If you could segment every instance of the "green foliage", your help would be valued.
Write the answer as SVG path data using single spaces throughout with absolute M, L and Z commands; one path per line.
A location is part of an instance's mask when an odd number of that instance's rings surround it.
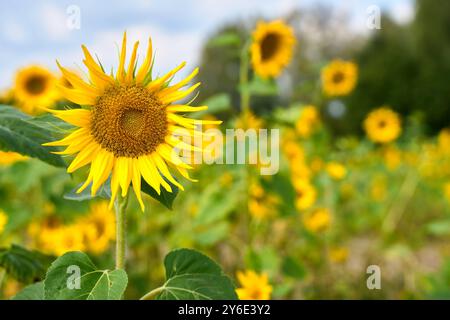
M 79 252 L 69 252 L 60 257 L 51 264 L 44 281 L 44 296 L 46 300 L 120 300 L 126 288 L 128 280 L 126 272 L 120 269 L 116 270 L 98 270 L 86 254 Z M 71 266 L 79 267 L 81 272 L 79 278 L 70 279 L 71 274 L 67 272 Z M 75 282 L 80 281 L 79 289 L 67 285 L 69 281 Z
M 158 300 L 177 300 L 181 299 L 194 300 L 202 300 L 221 299 L 232 300 L 237 299 L 234 286 L 229 278 L 224 275 L 219 265 L 206 256 L 196 251 L 188 249 L 181 249 L 170 252 L 165 258 L 166 282 L 159 290 Z
M 17 294 L 13 297 L 12 296 L 12 300 L 44 300 L 44 285 L 43 280 L 39 282 L 35 283 L 28 286 L 23 289 Z
M 54 148 L 45 147 L 41 144 L 48 142 L 53 141 L 57 135 L 61 133 L 62 128 L 60 122 L 53 117 L 42 117 L 34 118 L 27 115 L 14 108 L 8 106 L 0 105 L 0 150 L 17 152 L 21 154 L 36 158 L 55 166 L 64 168 L 66 164 L 60 156 L 50 153 L 56 149 Z
M 12 276 L 21 282 L 28 283 L 43 279 L 47 268 L 50 263 L 50 257 L 36 251 L 30 251 L 17 245 L 13 245 L 9 248 L 0 249 L 0 267 L 4 268 L 8 274 Z

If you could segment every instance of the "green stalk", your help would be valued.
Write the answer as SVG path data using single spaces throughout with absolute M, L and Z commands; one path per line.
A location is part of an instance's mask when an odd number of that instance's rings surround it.
M 126 245 L 126 210 L 128 203 L 128 193 L 126 197 L 122 197 L 118 194 L 116 201 L 116 248 L 115 269 L 125 269 Z

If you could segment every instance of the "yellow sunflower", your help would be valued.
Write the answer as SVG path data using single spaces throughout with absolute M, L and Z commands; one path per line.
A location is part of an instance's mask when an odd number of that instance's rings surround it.
M 303 221 L 304 227 L 309 231 L 313 233 L 316 233 L 324 231 L 328 229 L 331 223 L 331 214 L 329 210 L 325 208 L 320 208 L 322 209 L 317 209 L 310 213 L 304 216 Z
M 59 96 L 57 88 L 58 79 L 56 77 L 52 72 L 43 67 L 35 65 L 33 65 L 19 70 L 16 75 L 13 93 L 14 91 L 14 96 L 17 100 L 20 108 L 25 112 L 29 114 L 35 114 L 41 112 L 46 108 L 50 107 L 58 100 Z
M 115 239 L 115 216 L 113 211 L 109 207 L 107 202 L 100 202 L 93 205 L 92 206 L 88 215 L 83 217 L 76 223 L 83 232 L 84 236 L 85 244 L 87 250 L 96 254 L 99 254 L 103 252 L 108 248 L 110 241 Z
M 401 133 L 401 121 L 399 115 L 387 107 L 382 107 L 371 112 L 367 117 L 364 122 L 364 128 L 369 139 L 374 142 L 381 143 L 388 143 L 393 141 L 397 139 Z
M 27 157 L 20 154 L 14 152 L 10 152 L 0 151 L 0 165 L 9 165 L 19 161 L 23 161 L 27 159 Z
M 5 212 L 0 209 L 0 235 L 4 230 L 8 220 L 8 217 Z
M 296 193 L 296 198 L 295 203 L 297 210 L 304 210 L 309 208 L 315 204 L 317 196 L 317 192 L 313 185 L 309 182 L 302 179 L 295 179 L 293 182 Z
M 345 166 L 343 164 L 336 162 L 331 162 L 326 165 L 326 170 L 330 177 L 336 180 L 340 180 L 344 179 L 347 174 L 347 170 Z
M 300 116 L 296 122 L 295 127 L 296 125 L 296 130 L 299 136 L 303 138 L 308 138 L 314 131 L 317 127 L 320 122 L 320 116 L 318 111 L 316 107 L 311 105 L 308 105 L 303 108 Z
M 253 42 L 251 46 L 251 58 L 253 67 L 256 74 L 263 78 L 274 77 L 278 76 L 286 66 L 290 63 L 295 43 L 295 38 L 293 29 L 280 20 L 269 22 L 259 22 L 253 34 Z
M 348 61 L 338 60 L 334 60 L 323 68 L 321 73 L 323 89 L 325 93 L 329 96 L 344 96 L 350 93 L 355 87 L 357 82 L 358 72 L 358 68 L 356 64 L 352 62 Z
M 235 290 L 240 300 L 269 300 L 273 289 L 268 280 L 268 275 L 264 273 L 262 274 L 258 274 L 251 270 L 246 270 L 245 272 L 237 271 L 237 277 L 241 287 Z
M 185 66 L 184 62 L 165 75 L 157 78 L 152 78 L 152 44 L 150 38 L 145 60 L 138 69 L 136 65 L 138 41 L 134 45 L 128 68 L 125 66 L 126 54 L 126 33 L 124 33 L 119 66 L 115 76 L 106 74 L 101 65 L 95 61 L 86 47 L 82 46 L 85 58 L 83 62 L 89 70 L 90 81 L 85 81 L 77 75 L 58 64 L 64 76 L 74 88 L 59 87 L 68 100 L 83 106 L 83 108 L 61 111 L 51 111 L 54 115 L 79 128 L 60 141 L 44 144 L 48 146 L 68 146 L 61 154 L 77 154 L 67 170 L 70 174 L 83 166 L 90 165 L 90 170 L 87 180 L 77 192 L 81 192 L 92 183 L 91 192 L 95 194 L 103 183 L 111 176 L 111 206 L 121 188 L 122 197 L 126 197 L 130 184 L 132 186 L 143 211 L 145 207 L 141 196 L 141 177 L 159 194 L 162 188 L 172 193 L 169 182 L 183 190 L 183 186 L 172 176 L 169 167 L 176 169 L 181 175 L 190 180 L 187 170 L 193 168 L 180 157 L 180 151 L 203 151 L 192 146 L 193 134 L 202 134 L 197 129 L 197 124 L 220 124 L 221 121 L 192 120 L 175 113 L 180 112 L 193 112 L 207 109 L 207 106 L 197 107 L 172 103 L 190 95 L 201 83 L 196 84 L 187 89 L 182 90 L 198 72 L 198 67 L 185 79 L 171 86 L 170 82 L 175 74 Z M 177 138 L 183 134 L 183 141 Z

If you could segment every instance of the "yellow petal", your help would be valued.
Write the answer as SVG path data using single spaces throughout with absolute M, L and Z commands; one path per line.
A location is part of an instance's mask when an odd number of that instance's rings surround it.
M 161 193 L 159 180 L 158 175 L 159 175 L 155 167 L 155 166 L 150 160 L 149 156 L 142 156 L 138 158 L 138 163 L 140 171 L 143 177 L 148 184 L 159 194 Z
M 174 179 L 169 170 L 163 159 L 159 156 L 159 154 L 155 152 L 151 155 L 158 169 L 164 176 L 166 178 L 174 185 L 178 187 L 179 189 L 184 191 L 184 187 Z
M 90 110 L 82 109 L 70 109 L 68 110 L 51 110 L 52 114 L 66 122 L 79 127 L 88 127 L 90 126 L 91 116 L 91 112 Z
M 141 173 L 139 167 L 138 159 L 133 158 L 132 161 L 132 171 L 133 169 L 132 180 L 133 188 L 139 203 L 142 211 L 146 210 L 145 209 L 145 206 L 142 199 L 141 192 Z
M 123 38 L 119 65 L 117 73 L 117 78 L 119 81 L 123 81 L 125 77 L 124 72 L 125 72 L 124 67 L 125 69 L 126 51 L 126 43 L 127 41 L 126 32 L 124 32 Z
M 131 59 L 129 65 L 128 70 L 126 76 L 126 81 L 127 83 L 131 83 L 133 79 L 135 65 L 136 61 L 137 51 L 139 44 L 139 42 L 136 42 L 134 46 Z
M 166 108 L 168 112 L 194 112 L 203 111 L 208 109 L 208 106 L 201 106 L 195 107 L 184 105 L 171 105 Z
M 84 149 L 79 152 L 70 165 L 67 170 L 68 173 L 72 173 L 78 169 L 86 165 L 92 161 L 95 157 L 99 148 L 100 148 L 98 144 L 95 142 L 93 142 Z
M 150 90 L 156 90 L 160 88 L 166 81 L 172 77 L 181 69 L 186 65 L 186 62 L 184 62 L 180 64 L 180 65 L 169 72 L 164 76 L 157 79 L 156 79 L 148 84 L 147 87 Z
M 152 41 L 150 37 L 146 56 L 144 63 L 141 66 L 137 74 L 136 79 L 136 83 L 141 83 L 143 82 L 151 67 L 152 59 Z

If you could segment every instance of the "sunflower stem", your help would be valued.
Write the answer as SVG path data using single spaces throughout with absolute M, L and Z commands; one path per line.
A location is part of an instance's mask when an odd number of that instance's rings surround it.
M 125 197 L 117 196 L 116 201 L 116 248 L 115 269 L 125 269 L 126 245 L 126 210 L 128 203 L 128 193 Z

